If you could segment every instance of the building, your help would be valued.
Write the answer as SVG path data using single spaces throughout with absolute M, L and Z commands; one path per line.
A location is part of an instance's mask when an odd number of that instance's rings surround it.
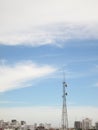
M 51 128 L 51 124 L 47 123 L 45 123 L 44 127 L 45 125 L 45 129 L 49 130 Z
M 11 119 L 10 127 L 14 129 L 18 129 L 20 127 L 20 123 L 15 119 L 13 119 L 12 121 Z
M 24 125 L 27 123 L 25 121 L 20 121 L 22 122 L 19 124 Z
M 0 128 L 3 128 L 4 122 L 3 120 L 0 120 Z
M 95 125 L 95 129 L 98 130 L 98 122 L 96 122 Z
M 82 128 L 83 130 L 87 130 L 92 129 L 92 120 L 88 118 L 85 118 L 82 122 Z
M 75 130 L 79 130 L 82 129 L 82 122 L 78 121 L 76 121 L 75 120 L 74 125 Z

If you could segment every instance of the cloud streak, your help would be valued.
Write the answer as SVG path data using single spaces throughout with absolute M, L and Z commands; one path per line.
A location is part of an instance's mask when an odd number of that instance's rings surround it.
M 22 1 L 17 0 L 13 2 L 13 0 L 9 0 L 9 1 L 5 0 L 1 2 L 1 0 L 0 1 L 0 44 L 5 45 L 29 45 L 34 47 L 35 46 L 50 45 L 54 45 L 63 46 L 58 42 L 64 43 L 68 40 L 73 39 L 87 39 L 89 38 L 98 39 L 98 16 L 94 14 L 98 11 L 97 4 L 98 6 L 98 1 L 96 0 L 91 0 L 87 1 L 83 0 L 74 0 L 74 2 L 71 0 L 46 0 L 48 1 L 43 0 L 39 1 L 31 0 L 28 1 L 24 0 L 20 0 Z
M 32 31 L 32 30 L 22 32 L 8 33 L 3 35 L 2 33 L 0 36 L 0 44 L 5 45 L 20 45 L 31 46 L 35 47 L 33 46 L 51 45 L 55 45 L 61 47 L 66 43 L 66 41 L 70 40 L 79 39 L 81 40 L 96 39 L 98 40 L 98 29 L 97 24 L 93 25 L 90 24 L 86 25 L 81 25 L 62 23 L 62 25 L 60 24 L 49 25 L 49 27 L 43 26 L 45 27 L 41 27 L 38 29 L 36 29 Z
M 1 102 L 0 100 L 0 104 L 29 104 L 27 102 L 19 101 L 12 101 L 2 100 Z
M 29 86 L 28 81 L 43 77 L 48 75 L 56 71 L 56 69 L 50 66 L 46 65 L 42 66 L 38 66 L 38 65 L 33 63 L 29 61 L 29 62 L 18 63 L 13 65 L 0 65 L 0 80 L 1 78 L 0 83 L 0 92 L 4 92 L 10 90 L 19 88 L 24 87 L 25 87 Z

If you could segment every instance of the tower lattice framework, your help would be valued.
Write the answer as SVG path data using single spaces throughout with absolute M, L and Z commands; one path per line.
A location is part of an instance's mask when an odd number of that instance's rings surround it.
M 63 81 L 63 97 L 62 95 L 63 100 L 62 113 L 62 130 L 68 130 L 68 122 L 67 109 L 66 98 L 67 94 L 66 89 L 67 85 L 65 81 Z

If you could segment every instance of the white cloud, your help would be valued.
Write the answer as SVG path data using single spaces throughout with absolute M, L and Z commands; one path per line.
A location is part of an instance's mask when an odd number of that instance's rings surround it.
M 20 0 L 15 0 L 13 3 L 13 0 L 8 0 L 10 1 L 4 0 L 0 0 L 0 8 L 1 24 L 5 25 L 5 28 L 3 29 L 7 30 L 8 25 L 11 25 L 11 29 L 13 29 L 13 28 L 17 30 L 17 26 L 18 28 L 18 29 L 23 27 L 27 28 L 29 25 L 29 27 L 39 25 L 43 25 L 48 23 L 59 22 L 63 22 L 65 21 L 70 22 L 79 21 L 84 22 L 88 21 L 87 22 L 91 21 L 98 22 L 98 17 L 96 14 L 97 11 L 98 13 L 98 9 L 97 7 L 98 1 L 96 0 L 86 0 L 88 1 L 82 0 L 73 0 L 75 1 L 69 0 L 46 0 L 48 1 L 42 0 L 41 1 L 35 0 Z
M 46 65 L 42 66 L 38 66 L 38 65 L 31 62 L 24 62 L 22 63 L 18 63 L 14 65 L 10 66 L 12 65 L 0 65 L 0 80 L 1 78 L 0 83 L 0 92 L 2 92 L 12 89 L 14 89 L 22 87 L 27 87 L 29 85 L 28 82 L 29 81 L 34 79 L 43 77 L 48 75 L 56 71 L 56 69 L 50 66 Z
M 9 108 L 0 108 L 0 118 L 1 118 L 8 121 L 8 120 L 15 119 L 20 120 L 18 121 L 22 120 L 26 120 L 28 124 L 32 124 L 36 122 L 37 123 L 50 123 L 54 126 L 59 126 L 61 125 L 61 121 L 62 109 L 61 107 L 45 106 L 37 106 L 35 107 L 19 107 L 15 108 L 17 107 Z M 81 120 L 87 117 L 91 119 L 92 119 L 93 123 L 94 124 L 97 120 L 98 122 L 98 116 L 97 118 L 98 113 L 98 109 L 97 107 L 83 106 L 77 107 L 79 106 L 76 106 L 72 107 L 68 107 L 68 113 L 69 127 L 73 127 L 75 119 L 76 120 L 78 120 L 83 121 Z
M 58 40 L 65 40 L 73 38 L 98 38 L 98 26 L 97 28 L 98 20 L 98 15 L 96 15 L 96 12 L 98 12 L 98 7 L 97 9 L 98 1 L 96 0 L 68 0 L 43 0 L 39 1 L 37 0 L 9 0 L 10 1 L 4 0 L 0 0 L 0 44 L 11 45 L 16 45 L 25 44 L 35 46 L 50 44 L 50 45 L 55 44 L 56 44 Z M 55 26 L 54 28 L 55 23 L 60 23 L 64 25 L 63 27 Z M 39 28 L 43 26 L 44 30 Z M 48 25 L 49 29 L 46 28 Z M 89 22 L 90 23 L 92 24 L 90 26 Z M 52 26 L 50 28 L 49 24 L 50 25 Z
M 65 44 L 67 40 L 76 39 L 98 39 L 98 29 L 97 24 L 93 25 L 92 24 L 84 25 L 69 24 L 65 23 L 67 24 L 61 23 L 63 24 L 57 24 L 49 25 L 47 28 L 46 26 L 35 29 L 34 28 L 32 32 L 31 28 L 28 33 L 28 31 L 21 32 L 9 33 L 3 35 L 2 33 L 0 36 L 0 44 L 7 45 L 25 45 L 34 46 L 51 45 L 56 45 L 61 47 L 61 45 L 62 47 L 64 43 Z

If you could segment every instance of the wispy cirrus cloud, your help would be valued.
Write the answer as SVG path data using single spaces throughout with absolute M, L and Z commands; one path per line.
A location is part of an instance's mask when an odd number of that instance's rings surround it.
M 0 104 L 29 104 L 27 102 L 19 101 L 14 101 L 2 100 L 1 102 L 0 100 Z
M 74 2 L 71 0 L 48 0 L 47 2 L 44 0 L 39 1 L 35 1 L 29 0 L 30 1 L 22 0 L 21 1 L 15 0 L 13 3 L 13 0 L 9 0 L 9 2 L 5 0 L 0 3 L 0 44 L 5 45 L 29 45 L 35 47 L 33 46 L 51 45 L 55 45 L 62 46 L 61 43 L 64 44 L 67 40 L 74 39 L 90 39 L 88 38 L 98 39 L 98 17 L 95 12 L 98 12 L 98 7 L 97 9 L 98 1 L 96 0 L 91 0 L 87 1 L 83 0 L 74 0 Z
M 0 83 L 0 92 L 4 92 L 10 90 L 19 88 L 24 87 L 25 87 L 29 86 L 28 81 L 39 78 L 46 76 L 56 71 L 56 69 L 54 67 L 47 65 L 40 66 L 40 65 L 35 64 L 30 61 L 29 62 L 25 62 L 17 63 L 13 65 L 0 65 L 0 80 L 1 78 Z

